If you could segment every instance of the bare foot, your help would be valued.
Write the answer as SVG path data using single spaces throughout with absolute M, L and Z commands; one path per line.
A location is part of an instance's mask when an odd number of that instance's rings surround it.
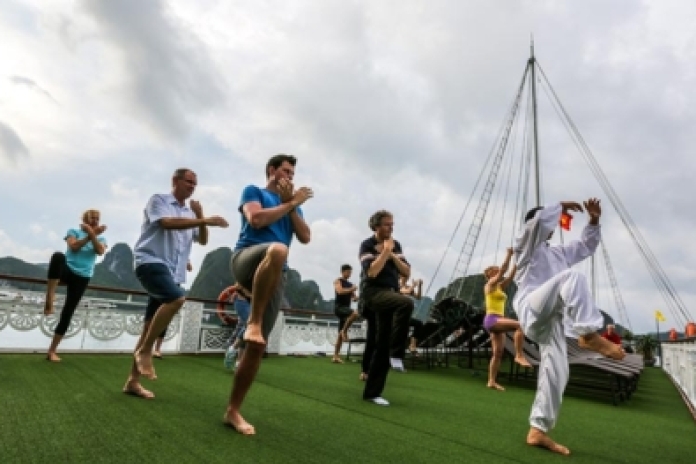
M 46 315 L 50 315 L 54 313 L 53 303 L 54 302 L 48 299 L 47 299 L 45 303 L 44 308 L 43 314 Z
M 48 361 L 55 362 L 61 362 L 61 358 L 59 357 L 54 353 L 48 353 L 46 358 Z
M 154 359 L 155 358 L 162 359 L 162 355 L 159 351 L 155 351 L 153 354 Z
M 123 393 L 134 396 L 144 399 L 154 399 L 155 397 L 154 393 L 146 389 L 138 382 L 129 380 L 126 384 L 123 389 Z
M 523 354 L 515 357 L 515 362 L 521 365 L 521 366 L 530 368 L 533 367 L 528 361 Z
M 547 434 L 537 428 L 531 427 L 527 437 L 527 445 L 542 447 L 554 452 L 564 455 L 570 455 L 570 452 L 568 448 L 562 445 L 557 443 L 550 438 Z
M 332 357 L 332 363 L 342 364 L 345 362 L 339 357 L 336 356 Z
M 247 327 L 245 331 L 243 339 L 245 342 L 258 344 L 261 345 L 266 345 L 266 341 L 264 340 L 261 328 L 259 324 L 254 324 L 248 323 Z
M 359 379 L 359 380 L 364 381 L 366 381 L 368 377 L 368 374 L 363 372 L 363 373 L 360 374 Z
M 622 347 L 603 338 L 596 333 L 592 333 L 579 337 L 578 342 L 580 347 L 586 349 L 594 351 L 613 359 L 620 360 L 624 358 L 626 354 Z
M 349 337 L 346 331 L 343 330 L 340 332 L 340 336 L 343 342 L 347 342 L 349 341 Z
M 504 390 L 506 389 L 497 383 L 496 382 L 487 384 L 487 385 L 488 388 L 500 391 L 506 391 Z
M 243 417 L 238 413 L 228 413 L 223 417 L 224 424 L 232 428 L 239 433 L 243 435 L 255 435 L 255 429 L 252 425 L 245 421 Z
M 140 374 L 150 379 L 156 376 L 153 364 L 152 363 L 152 354 L 148 353 L 136 352 L 134 355 L 135 362 L 138 370 Z

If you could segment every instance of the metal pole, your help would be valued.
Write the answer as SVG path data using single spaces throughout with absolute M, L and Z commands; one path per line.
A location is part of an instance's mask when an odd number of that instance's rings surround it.
M 534 161 L 535 159 L 535 182 L 536 180 L 535 188 L 536 206 L 541 206 L 540 189 L 540 169 L 539 152 L 538 135 L 537 112 L 536 80 L 535 68 L 534 45 L 532 38 L 531 47 L 531 55 L 528 61 L 528 65 L 531 69 L 531 87 L 532 97 L 533 119 Z
M 656 316 L 656 325 L 657 331 L 656 335 L 657 345 L 657 349 L 658 357 L 659 361 L 658 366 L 662 366 L 661 351 L 661 345 L 659 335 L 659 320 Z

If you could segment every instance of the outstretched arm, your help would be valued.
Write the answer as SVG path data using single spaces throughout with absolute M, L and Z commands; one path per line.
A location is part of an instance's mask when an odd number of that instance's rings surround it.
M 517 266 L 524 266 L 530 260 L 532 255 L 539 245 L 543 243 L 548 239 L 559 223 L 560 217 L 563 212 L 574 211 L 583 212 L 582 206 L 579 203 L 570 201 L 565 201 L 551 206 L 545 207 L 536 213 L 534 217 L 526 222 L 523 230 L 520 236 L 516 239 L 514 251 L 517 256 Z
M 508 276 L 500 283 L 501 289 L 505 290 L 509 284 L 513 281 L 516 274 L 516 270 L 517 270 L 516 264 L 513 264 L 512 269 L 512 270 Z
M 496 285 L 497 285 L 504 281 L 504 277 L 509 267 L 510 262 L 513 254 L 513 249 L 508 247 L 506 256 L 497 273 L 490 277 L 486 284 L 485 283 L 484 292 L 487 294 L 492 292 Z
M 584 203 L 589 216 L 589 221 L 587 225 L 583 230 L 580 240 L 575 240 L 563 247 L 563 251 L 567 264 L 571 266 L 580 262 L 594 253 L 598 246 L 601 239 L 601 228 L 599 224 L 599 220 L 601 216 L 601 211 L 600 200 L 595 198 L 591 198 Z
M 190 204 L 192 210 L 196 214 L 197 218 L 168 217 L 168 206 L 163 198 L 158 195 L 154 195 L 149 201 L 145 209 L 145 213 L 148 219 L 152 222 L 159 222 L 159 225 L 165 229 L 174 230 L 178 230 L 194 228 L 199 228 L 199 236 L 201 232 L 201 229 L 207 226 L 216 226 L 225 228 L 229 225 L 226 220 L 219 216 L 213 216 L 206 218 L 202 216 L 202 211 L 198 202 L 192 200 Z M 207 229 L 205 233 L 207 240 Z M 199 242 L 204 243 L 202 242 L 199 237 Z
M 423 282 L 422 279 L 418 279 L 415 283 L 414 281 L 415 293 L 414 298 L 418 300 L 422 299 L 422 286 Z

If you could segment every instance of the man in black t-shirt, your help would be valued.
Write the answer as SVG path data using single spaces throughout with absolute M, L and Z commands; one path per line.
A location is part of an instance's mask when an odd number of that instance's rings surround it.
M 357 300 L 356 292 L 357 287 L 349 281 L 352 271 L 352 267 L 347 264 L 341 265 L 341 276 L 334 281 L 335 296 L 334 305 L 334 309 L 335 315 L 339 318 L 338 335 L 335 345 L 335 350 L 332 358 L 332 362 L 342 364 L 343 360 L 340 357 L 340 352 L 344 338 L 347 338 L 347 330 L 358 315 L 357 311 L 352 310 L 350 306 L 352 302 Z
M 359 254 L 360 262 L 365 276 L 360 297 L 364 306 L 375 314 L 375 349 L 370 364 L 363 396 L 364 399 L 385 407 L 390 403 L 381 396 L 385 385 L 390 366 L 389 354 L 392 337 L 405 343 L 409 327 L 409 321 L 415 305 L 412 300 L 399 292 L 399 276 L 408 278 L 410 274 L 410 266 L 403 253 L 400 243 L 392 238 L 393 224 L 393 215 L 387 211 L 381 210 L 370 216 L 369 225 L 375 234 L 361 243 Z

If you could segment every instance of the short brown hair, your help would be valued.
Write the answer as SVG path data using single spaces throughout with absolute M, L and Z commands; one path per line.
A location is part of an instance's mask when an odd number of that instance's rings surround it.
M 183 179 L 185 175 L 187 172 L 191 172 L 192 174 L 197 175 L 191 169 L 187 168 L 179 168 L 177 169 L 176 169 L 173 175 L 173 178 L 178 179 Z
M 380 226 L 383 219 L 387 217 L 393 217 L 392 213 L 386 210 L 379 210 L 372 215 L 369 220 L 368 224 L 371 230 L 374 231 Z
M 295 168 L 297 161 L 296 157 L 292 155 L 282 154 L 277 154 L 269 159 L 269 161 L 267 162 L 265 170 L 267 179 L 269 176 L 269 172 L 271 167 L 278 169 L 284 162 L 288 162 L 290 164 Z

